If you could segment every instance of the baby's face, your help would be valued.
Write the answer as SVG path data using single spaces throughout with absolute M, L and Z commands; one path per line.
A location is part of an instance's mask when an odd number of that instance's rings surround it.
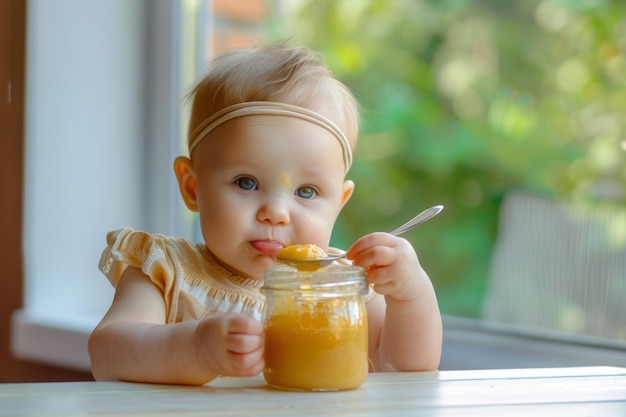
M 315 244 L 327 250 L 334 223 L 341 209 L 352 193 L 354 183 L 344 180 L 345 169 L 340 143 L 330 132 L 312 123 L 291 117 L 262 115 L 237 118 L 223 124 L 200 143 L 193 153 L 193 168 L 196 181 L 196 195 L 202 233 L 209 250 L 228 267 L 245 276 L 261 279 L 266 268 L 275 263 L 275 255 L 283 246 L 295 244 Z

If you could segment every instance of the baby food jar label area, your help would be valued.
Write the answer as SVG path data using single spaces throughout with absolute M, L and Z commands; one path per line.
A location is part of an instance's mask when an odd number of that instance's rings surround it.
M 345 390 L 357 388 L 365 381 L 368 370 L 368 331 L 365 299 L 368 289 L 363 268 L 347 265 L 332 265 L 310 272 L 279 264 L 266 269 L 264 285 L 261 290 L 266 297 L 263 319 L 265 327 L 265 363 L 264 376 L 267 383 L 274 387 L 287 390 L 310 391 Z

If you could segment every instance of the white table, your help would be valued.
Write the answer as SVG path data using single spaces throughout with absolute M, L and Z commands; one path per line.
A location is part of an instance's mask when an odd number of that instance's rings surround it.
M 0 416 L 103 416 L 122 415 L 145 416 L 350 416 L 551 416 L 626 416 L 626 368 L 610 367 L 565 368 L 429 372 L 421 373 L 391 373 L 369 374 L 366 384 L 354 391 L 304 393 L 279 391 L 267 387 L 261 377 L 249 378 L 221 378 L 203 387 L 170 386 L 115 382 L 83 382 L 0 384 Z

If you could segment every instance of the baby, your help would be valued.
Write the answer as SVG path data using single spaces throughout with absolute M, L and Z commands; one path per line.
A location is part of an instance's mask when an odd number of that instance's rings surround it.
M 263 371 L 263 326 L 260 322 L 264 300 L 260 292 L 265 269 L 276 263 L 276 253 L 285 246 L 295 244 L 314 244 L 327 250 L 335 221 L 354 191 L 354 183 L 346 178 L 358 136 L 358 105 L 347 88 L 332 77 L 317 55 L 306 48 L 280 44 L 260 48 L 233 51 L 213 59 L 206 75 L 191 92 L 192 105 L 189 130 L 189 157 L 179 156 L 173 165 L 183 200 L 189 209 L 198 213 L 204 243 L 193 243 L 184 239 L 151 234 L 127 228 L 110 233 L 99 267 L 117 289 L 112 305 L 89 339 L 89 352 L 95 380 L 118 380 L 178 384 L 204 384 L 219 376 L 253 376 Z M 403 371 L 434 370 L 439 366 L 442 337 L 441 319 L 433 286 L 409 241 L 384 233 L 372 233 L 358 239 L 347 252 L 347 259 L 367 270 L 367 280 L 376 293 L 367 303 L 371 371 Z

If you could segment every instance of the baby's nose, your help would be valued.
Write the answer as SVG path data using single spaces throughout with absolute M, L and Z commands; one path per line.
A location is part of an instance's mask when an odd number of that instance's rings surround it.
M 264 223 L 277 224 L 288 224 L 290 221 L 290 217 L 288 204 L 281 198 L 271 198 L 260 207 L 257 213 L 257 220 Z

